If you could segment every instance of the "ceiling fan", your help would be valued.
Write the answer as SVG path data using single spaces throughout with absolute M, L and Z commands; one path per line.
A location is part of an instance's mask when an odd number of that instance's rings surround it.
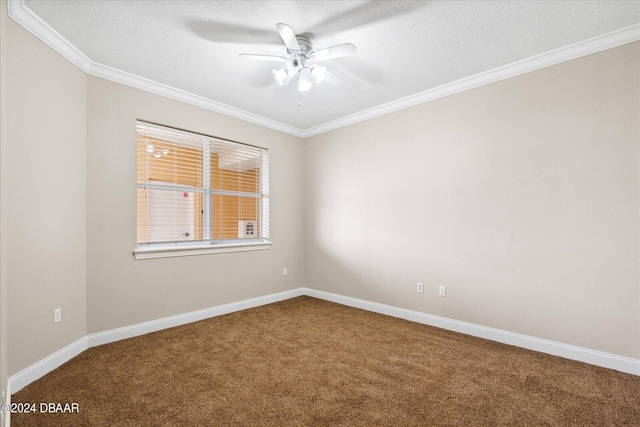
M 323 81 L 333 85 L 340 83 L 340 78 L 316 63 L 326 60 L 349 56 L 355 54 L 356 48 L 353 44 L 347 43 L 314 51 L 311 40 L 307 37 L 300 35 L 296 35 L 291 27 L 280 22 L 276 27 L 287 49 L 288 57 L 256 54 L 240 54 L 240 56 L 248 59 L 277 62 L 283 64 L 284 68 L 273 71 L 277 83 L 282 86 L 286 86 L 295 78 L 298 82 L 298 90 L 303 93 L 310 89 L 314 81 L 318 83 Z

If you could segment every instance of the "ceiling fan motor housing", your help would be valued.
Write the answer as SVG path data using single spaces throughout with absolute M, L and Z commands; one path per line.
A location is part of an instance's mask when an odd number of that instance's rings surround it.
M 312 44 L 309 38 L 300 35 L 296 35 L 296 40 L 297 40 L 301 50 L 300 52 L 303 54 L 306 54 L 312 51 Z
M 292 51 L 288 49 L 288 53 L 292 54 L 290 64 L 293 69 L 297 69 L 301 67 L 305 67 L 308 57 L 307 53 L 312 51 L 312 43 L 307 37 L 296 35 L 296 39 L 300 47 L 300 51 Z
M 300 35 L 296 35 L 296 39 L 300 47 L 300 51 L 292 51 L 288 49 L 288 52 L 293 55 L 290 62 L 291 68 L 299 71 L 303 70 L 307 68 L 306 62 L 309 58 L 309 53 L 313 52 L 313 46 L 309 38 Z

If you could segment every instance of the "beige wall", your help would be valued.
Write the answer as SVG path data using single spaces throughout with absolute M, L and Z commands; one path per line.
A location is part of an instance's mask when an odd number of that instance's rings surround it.
M 3 163 L 3 207 L 6 213 L 7 233 L 1 237 L 8 248 L 6 258 L 9 306 L 8 315 L 9 375 L 14 374 L 86 335 L 86 74 L 11 20 L 7 20 L 7 50 L 2 59 L 6 66 L 6 119 L 7 127 L 3 154 L 8 160 Z M 62 322 L 53 324 L 54 308 L 62 308 Z
M 639 45 L 633 43 L 404 110 L 305 140 L 305 249 L 307 286 L 336 293 L 634 358 L 640 358 L 639 227 Z M 447 285 L 447 298 L 438 297 L 438 285 Z M 425 294 L 416 293 L 417 281 L 425 282 Z
M 88 76 L 87 205 L 87 266 L 88 332 L 93 333 L 232 302 L 297 288 L 303 285 L 302 229 L 302 142 L 298 138 L 98 78 Z M 136 119 L 148 121 L 268 148 L 270 152 L 270 235 L 273 245 L 270 250 L 250 252 L 193 256 L 165 259 L 134 260 L 132 253 L 136 245 Z M 288 276 L 282 276 L 282 267 L 288 267 Z

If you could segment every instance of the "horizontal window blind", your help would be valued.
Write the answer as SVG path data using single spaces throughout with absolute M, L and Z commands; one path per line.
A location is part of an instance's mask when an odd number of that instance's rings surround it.
M 269 231 L 268 150 L 260 148 L 139 121 L 137 122 L 137 240 L 139 245 L 166 244 L 192 244 L 197 243 L 212 244 L 243 239 L 267 239 Z

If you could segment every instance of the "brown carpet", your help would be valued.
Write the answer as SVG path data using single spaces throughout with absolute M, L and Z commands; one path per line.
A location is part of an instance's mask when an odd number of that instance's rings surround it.
M 530 351 L 306 297 L 301 297 L 90 349 L 12 396 L 14 402 L 79 403 L 79 414 L 12 414 L 12 427 L 63 426 L 286 426 L 585 426 L 640 425 L 640 377 Z

